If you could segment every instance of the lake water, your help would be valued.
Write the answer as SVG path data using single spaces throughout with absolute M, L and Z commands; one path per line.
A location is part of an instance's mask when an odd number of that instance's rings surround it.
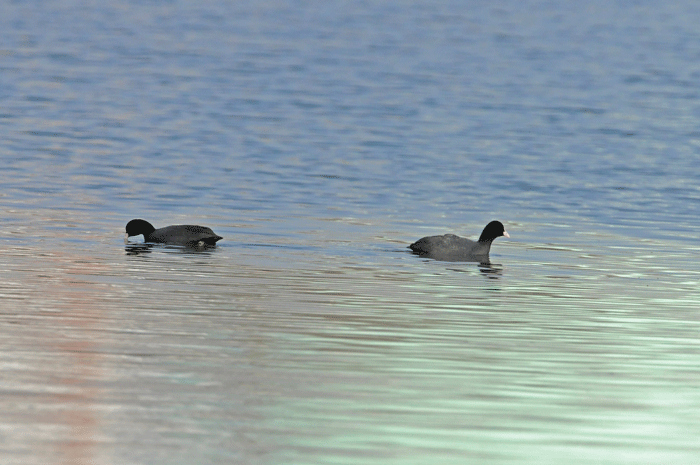
M 700 6 L 697 2 L 601 1 L 408 2 L 197 2 L 185 1 L 59 2 L 5 2 L 0 20 L 0 102 L 2 241 L 0 261 L 0 462 L 4 464 L 641 464 L 697 464 L 700 459 L 700 129 Z M 438 262 L 411 255 L 405 247 L 422 236 L 449 233 L 475 238 L 489 220 L 501 220 L 512 237 L 495 240 L 490 264 Z M 201 252 L 123 244 L 124 225 L 134 217 L 156 224 L 204 224 L 225 238 L 218 247 Z

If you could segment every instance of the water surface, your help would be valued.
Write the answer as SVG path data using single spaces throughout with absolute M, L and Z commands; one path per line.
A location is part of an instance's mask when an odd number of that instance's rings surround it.
M 695 464 L 700 454 L 699 323 L 698 152 L 700 13 L 693 2 L 649 3 L 510 2 L 495 6 L 454 2 L 204 4 L 158 1 L 143 3 L 11 3 L 0 20 L 0 131 L 2 142 L 0 309 L 0 455 L 4 464 L 90 463 L 501 464 Z M 474 239 L 493 218 L 503 222 L 512 239 L 498 238 L 491 250 L 491 264 L 438 262 L 411 255 L 405 247 L 422 236 L 454 232 Z M 159 226 L 187 223 L 205 224 L 226 239 L 206 252 L 123 244 L 124 224 L 139 216 Z

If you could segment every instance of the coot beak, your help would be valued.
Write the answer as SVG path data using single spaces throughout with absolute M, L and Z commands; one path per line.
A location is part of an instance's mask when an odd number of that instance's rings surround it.
M 124 243 L 127 244 L 128 244 L 128 233 L 125 233 L 124 239 Z
M 503 235 L 508 238 L 510 238 L 510 236 L 507 231 L 504 230 Z

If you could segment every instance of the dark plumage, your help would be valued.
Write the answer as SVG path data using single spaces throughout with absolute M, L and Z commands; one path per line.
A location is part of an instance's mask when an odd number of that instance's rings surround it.
M 215 245 L 217 241 L 223 238 L 215 234 L 210 228 L 196 225 L 174 225 L 156 229 L 147 221 L 140 219 L 133 219 L 126 226 L 126 238 L 138 235 L 143 235 L 146 243 L 159 243 L 194 247 L 196 246 Z
M 506 232 L 502 223 L 498 221 L 491 221 L 484 229 L 478 241 L 474 241 L 451 234 L 439 236 L 431 236 L 422 238 L 409 246 L 413 253 L 417 254 L 423 257 L 446 261 L 488 261 L 489 253 L 491 245 L 494 239 L 501 236 L 510 237 L 508 233 Z

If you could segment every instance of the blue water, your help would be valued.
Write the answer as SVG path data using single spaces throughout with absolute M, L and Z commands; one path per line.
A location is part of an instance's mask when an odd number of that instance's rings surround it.
M 0 461 L 4 464 L 91 463 L 96 464 L 205 463 L 278 464 L 696 464 L 700 455 L 700 320 L 699 209 L 700 149 L 700 4 L 636 2 L 361 2 L 8 2 L 0 16 L 0 204 L 3 211 L 0 283 Z M 489 220 L 500 219 L 512 237 L 495 240 L 489 264 L 436 262 L 408 254 L 406 246 L 422 236 L 449 233 L 475 238 Z M 157 226 L 186 223 L 207 225 L 224 238 L 216 248 L 200 252 L 123 245 L 124 226 L 131 218 L 145 218 Z

